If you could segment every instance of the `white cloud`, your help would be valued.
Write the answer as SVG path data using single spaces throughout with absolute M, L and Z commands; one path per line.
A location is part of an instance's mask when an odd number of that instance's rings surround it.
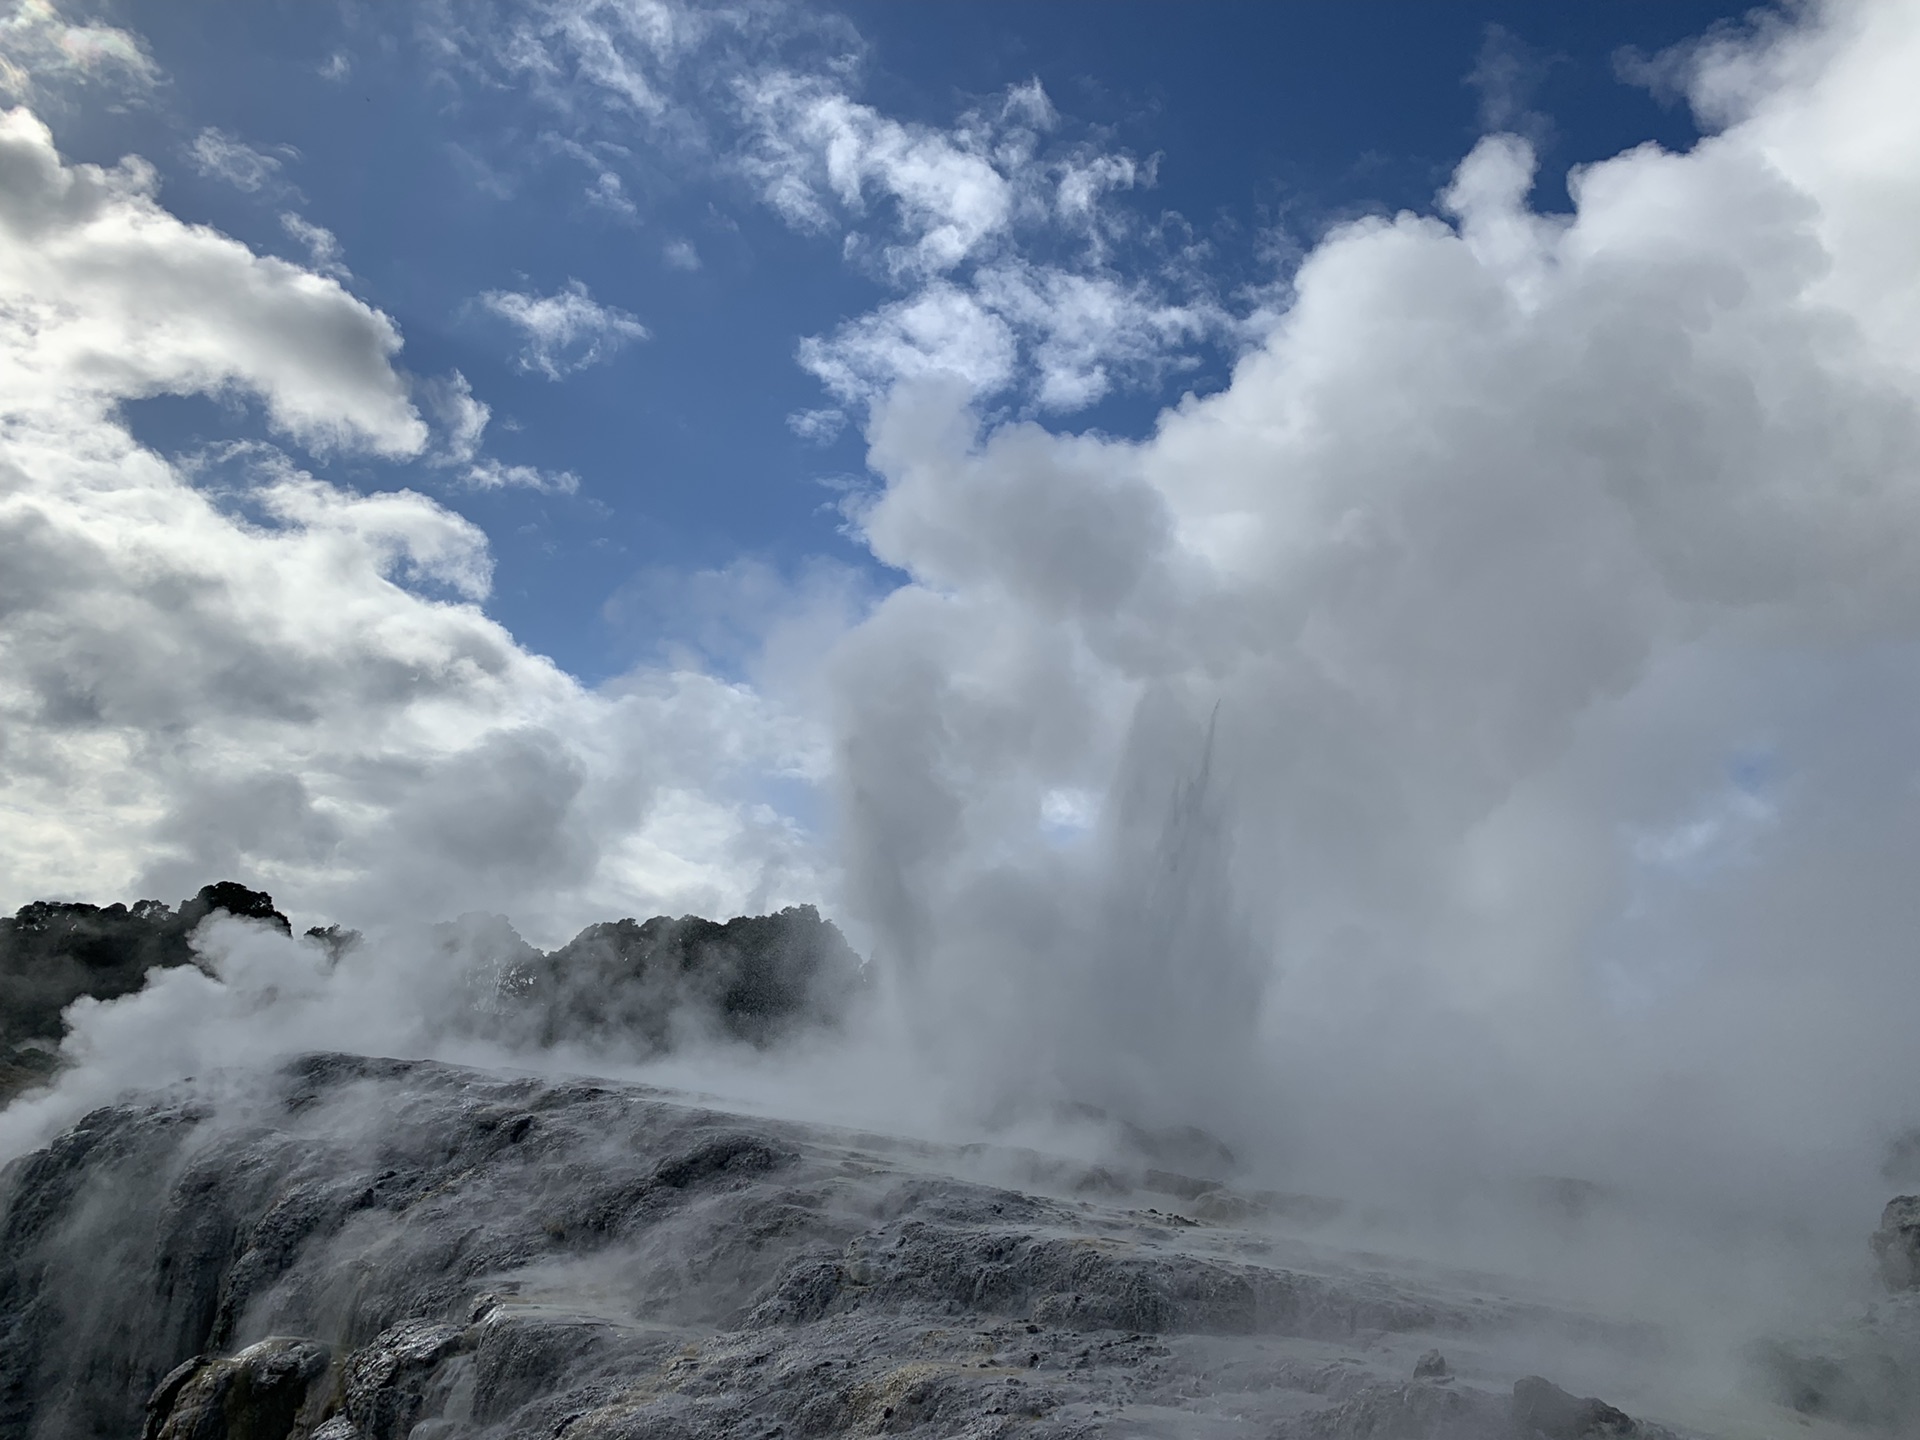
M 524 85 L 548 106 L 576 124 L 609 123 L 621 129 L 646 128 L 655 140 L 696 149 L 705 145 L 703 118 L 684 103 L 686 90 L 729 77 L 798 37 L 824 37 L 843 53 L 859 39 L 835 16 L 780 4 L 742 3 L 685 4 L 680 0 L 545 0 L 514 6 L 450 5 L 442 1 L 428 30 L 441 52 L 498 80 Z
M 298 914 L 353 921 L 509 907 L 548 939 L 605 913 L 740 907 L 818 891 L 794 828 L 764 807 L 760 777 L 789 772 L 816 742 L 807 728 L 749 690 L 688 671 L 642 671 L 595 692 L 523 649 L 480 609 L 492 571 L 486 539 L 471 522 L 414 490 L 361 493 L 321 481 L 269 446 L 226 447 L 216 489 L 137 444 L 116 411 L 123 399 L 161 392 L 257 395 L 273 425 L 308 444 L 404 457 L 424 454 L 430 438 L 390 360 L 400 343 L 390 324 L 334 282 L 175 219 L 152 201 L 147 171 L 134 162 L 112 171 L 63 164 L 39 122 L 18 110 L 0 123 L 0 474 L 0 868 L 14 904 L 41 895 L 180 897 L 220 873 L 268 887 Z M 425 388 L 446 463 L 473 484 L 560 483 L 481 456 L 487 411 L 460 376 Z
M 1157 375 L 1211 332 L 1224 326 L 1224 316 L 1213 306 L 1169 304 L 1142 285 L 1127 285 L 1109 276 L 1077 274 L 1055 268 L 1010 264 L 982 272 L 975 281 L 981 300 L 1028 338 L 1031 350 L 1037 400 L 1044 409 L 1074 411 L 1102 399 L 1115 387 L 1116 375 Z
M 0 323 L 0 383 L 14 403 L 111 403 L 116 397 L 215 390 L 240 382 L 263 399 L 271 424 L 311 446 L 364 445 L 388 455 L 416 454 L 427 436 L 389 362 L 400 341 L 388 319 L 347 294 L 336 282 L 270 257 L 256 256 L 230 238 L 178 223 L 154 202 L 151 167 L 132 159 L 113 169 L 60 163 L 47 128 L 25 109 L 0 115 L 0 223 L 9 243 L 0 247 L 0 292 L 8 302 Z
M 662 256 L 665 263 L 671 268 L 687 272 L 700 270 L 702 263 L 698 251 L 691 243 L 683 239 L 677 239 L 669 242 L 663 247 Z
M 789 429 L 799 438 L 818 444 L 829 444 L 843 432 L 847 419 L 845 413 L 837 408 L 817 408 L 791 413 L 787 419 Z
M 492 416 L 491 407 L 474 395 L 467 377 L 457 370 L 444 379 L 421 382 L 415 387 L 423 402 L 440 425 L 440 443 L 428 457 L 429 463 L 456 476 L 462 485 L 474 490 L 524 489 L 555 494 L 573 494 L 579 490 L 579 477 L 570 471 L 553 471 L 526 464 L 509 464 L 481 454 L 484 436 Z
M 75 23 L 66 19 L 52 0 L 13 0 L 0 15 L 0 98 L 33 99 L 40 82 L 92 81 L 110 76 L 127 90 L 144 91 L 158 82 L 161 75 L 140 39 L 128 31 L 97 23 Z
M 623 183 L 618 175 L 610 171 L 601 170 L 587 190 L 588 198 L 593 204 L 627 218 L 635 218 L 638 214 L 637 208 L 626 195 Z
M 990 395 L 1005 387 L 1013 378 L 1018 351 L 1015 334 L 1009 326 L 963 290 L 937 281 L 911 298 L 892 303 L 867 316 L 846 323 L 830 340 L 808 339 L 800 346 L 799 362 L 841 399 L 868 403 L 904 380 L 941 376 L 962 380 L 974 394 Z
M 465 483 L 476 490 L 523 489 L 559 494 L 575 494 L 579 488 L 579 477 L 571 471 L 556 471 L 523 464 L 507 464 L 491 457 L 472 464 L 461 473 Z
M 980 148 L 986 137 L 903 124 L 849 98 L 826 77 L 776 72 L 741 81 L 741 96 L 753 134 L 746 164 L 761 184 L 765 200 L 794 224 L 820 229 L 830 224 L 829 202 L 862 214 L 871 189 L 896 205 L 905 242 L 887 250 L 888 267 L 898 273 L 933 275 L 949 271 L 1006 229 L 1012 219 L 1014 189 Z
M 1070 412 L 1100 401 L 1122 381 L 1157 379 L 1205 336 L 1228 329 L 1227 316 L 1214 304 L 1169 304 L 1143 286 L 1130 286 L 1112 277 L 1011 260 L 975 271 L 968 290 L 940 281 L 844 325 L 830 337 L 811 337 L 800 345 L 799 361 L 842 401 L 871 405 L 902 383 L 941 374 L 962 379 L 977 398 L 991 397 L 1024 380 L 1041 409 Z
M 556 380 L 611 358 L 629 342 L 647 338 L 647 329 L 633 316 L 615 307 L 601 305 L 593 300 L 586 284 L 571 279 L 561 290 L 550 295 L 494 290 L 478 296 L 479 306 L 517 328 L 527 342 L 518 360 L 522 368 Z
M 1223 306 L 1201 288 L 1174 299 L 1164 278 L 1129 277 L 1113 263 L 1132 226 L 1110 197 L 1151 181 L 1151 166 L 1083 144 L 1048 147 L 1047 136 L 1061 121 L 1037 81 L 1010 90 L 996 113 L 969 112 L 947 131 L 901 124 L 853 101 L 829 78 L 781 73 L 742 83 L 753 131 L 745 162 L 768 203 L 796 225 L 819 230 L 846 221 L 850 256 L 878 255 L 881 271 L 911 292 L 802 345 L 800 359 L 841 401 L 871 404 L 897 384 L 937 372 L 964 377 L 981 398 L 1016 389 L 1041 410 L 1074 411 L 1097 402 L 1120 386 L 1152 384 L 1237 327 Z M 892 223 L 866 229 L 869 190 L 893 202 Z M 1058 257 L 1039 261 L 1022 252 L 1036 244 Z
M 444 433 L 441 457 L 446 464 L 463 465 L 476 460 L 492 414 L 491 407 L 474 395 L 470 383 L 457 369 L 444 379 L 422 382 L 417 388 L 430 413 L 439 421 Z
M 1545 115 L 1533 108 L 1534 97 L 1560 57 L 1537 52 L 1519 36 L 1495 22 L 1485 25 L 1481 49 L 1465 81 L 1479 96 L 1479 121 L 1483 133 L 1517 133 L 1539 148 L 1551 138 L 1552 125 Z
M 297 213 L 285 212 L 280 217 L 282 228 L 288 235 L 308 251 L 308 268 L 342 281 L 349 279 L 349 272 L 343 262 L 341 246 L 332 231 L 312 223 Z
M 209 127 L 201 130 L 189 148 L 188 155 L 202 176 L 220 180 L 244 192 L 254 193 L 269 185 L 276 185 L 284 162 L 279 157 L 256 148 L 221 130 Z
M 898 290 L 800 355 L 835 394 L 864 407 L 881 489 L 858 510 L 860 534 L 908 582 L 878 603 L 812 606 L 803 671 L 828 691 L 810 724 L 755 690 L 682 667 L 590 693 L 522 649 L 478 610 L 486 551 L 462 519 L 419 495 L 363 496 L 264 467 L 238 520 L 135 445 L 110 412 L 125 395 L 223 386 L 261 395 L 283 430 L 415 453 L 427 441 L 391 371 L 392 327 L 332 284 L 176 224 L 151 204 L 140 169 L 67 171 L 7 130 L 4 222 L 36 242 L 0 251 L 5 297 L 6 460 L 22 477 L 0 502 L 0 692 L 8 768 L 0 866 L 25 892 L 116 889 L 158 847 L 149 877 L 181 894 L 215 863 L 321 908 L 450 910 L 472 898 L 536 917 L 804 892 L 830 874 L 754 789 L 769 774 L 831 778 L 845 847 L 844 908 L 918 994 L 925 1069 L 992 1099 L 1092 1098 L 1153 1121 L 1199 1120 L 1284 1156 L 1290 1184 L 1544 1173 L 1689 1187 L 1723 1202 L 1804 1190 L 1843 1210 L 1871 1189 L 1875 1138 L 1913 1121 L 1918 755 L 1906 719 L 1920 707 L 1920 265 L 1907 238 L 1920 200 L 1920 23 L 1909 5 L 1858 3 L 1705 47 L 1688 63 L 1695 104 L 1725 129 L 1680 155 L 1645 146 L 1576 174 L 1572 217 L 1530 212 L 1531 150 L 1513 136 L 1487 139 L 1461 163 L 1438 214 L 1375 217 L 1337 229 L 1303 258 L 1286 307 L 1222 393 L 1177 404 L 1137 443 L 980 421 L 974 400 L 1016 392 L 1065 409 L 1171 365 L 1214 316 L 1205 297 L 1133 281 L 1113 203 L 1147 168 L 1057 139 L 1064 124 L 1031 86 L 946 130 L 903 125 L 854 100 L 847 71 L 762 65 L 795 128 L 750 152 L 769 202 L 799 223 L 832 228 Z M 593 4 L 527 11 L 518 64 L 586 126 L 613 113 L 667 127 L 685 52 L 665 11 Z M 745 566 L 678 587 L 721 646 L 786 602 L 778 578 Z M 462 386 L 436 415 L 447 452 L 477 466 L 486 408 Z M 319 373 L 280 356 L 336 329 L 371 341 L 369 365 Z M 218 273 L 227 307 L 178 300 L 192 277 L 148 254 L 186 249 Z M 1760 808 L 1726 774 L 1760 736 L 1777 773 Z M 67 263 L 97 216 L 142 239 Z
M 1905 1018 L 1920 1004 L 1908 859 L 1920 845 L 1910 713 L 1920 697 L 1920 254 L 1908 243 L 1920 203 L 1920 13 L 1894 3 L 1832 6 L 1697 56 L 1693 91 L 1728 127 L 1681 155 L 1646 146 L 1576 173 L 1571 218 L 1529 211 L 1533 155 L 1516 137 L 1488 138 L 1461 163 L 1440 216 L 1406 213 L 1342 226 L 1303 259 L 1288 307 L 1220 394 L 1178 404 L 1137 444 L 981 421 L 967 404 L 1031 365 L 1068 405 L 1097 389 L 1109 354 L 1154 364 L 1194 319 L 1097 271 L 1053 275 L 995 256 L 802 350 L 835 393 L 875 401 L 870 457 L 886 486 L 859 514 L 875 556 L 912 577 L 847 638 L 833 664 L 849 908 L 926 991 L 928 1063 L 1014 1097 L 1057 1094 L 1279 1142 L 1299 1183 L 1368 1184 L 1384 1173 L 1564 1173 L 1727 1195 L 1752 1174 L 1841 1210 L 1876 1184 L 1878 1138 L 1914 1121 L 1919 1072 Z M 1724 778 L 1759 735 L 1780 773 L 1761 807 Z M 1059 843 L 1069 812 L 1094 817 L 1083 842 Z
M 1129 216 L 1118 197 L 1154 182 L 1154 164 L 1073 135 L 1037 79 L 1019 84 L 943 126 L 904 122 L 855 97 L 860 43 L 815 13 L 780 7 L 631 6 L 538 5 L 505 28 L 456 29 L 474 63 L 527 84 L 584 137 L 552 142 L 598 173 L 590 193 L 600 202 L 631 205 L 614 170 L 641 134 L 653 163 L 663 156 L 712 180 L 714 170 L 744 177 L 765 205 L 801 231 L 838 236 L 850 262 L 896 289 L 896 297 L 803 345 L 800 358 L 842 402 L 866 405 L 898 382 L 941 370 L 979 382 L 982 395 L 1014 391 L 1024 403 L 1053 412 L 1084 408 L 1118 388 L 1153 384 L 1209 344 L 1237 342 L 1241 332 L 1195 267 L 1170 266 L 1153 224 Z M 664 258 L 683 269 L 698 257 L 674 241 Z
M 710 13 L 668 0 L 589 0 L 586 4 L 544 5 L 517 19 L 501 51 L 509 66 L 530 75 L 538 83 L 554 84 L 559 78 L 553 51 L 564 50 L 578 79 L 640 115 L 655 115 L 667 107 L 664 76 L 714 28 L 727 28 L 733 18 L 725 6 Z M 551 92 L 563 100 L 570 98 L 566 90 Z

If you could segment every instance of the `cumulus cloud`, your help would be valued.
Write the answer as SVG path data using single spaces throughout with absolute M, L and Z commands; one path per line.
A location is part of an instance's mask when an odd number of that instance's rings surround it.
M 23 108 L 0 115 L 0 225 L 9 241 L 0 254 L 0 290 L 8 301 L 0 326 L 0 374 L 12 405 L 86 404 L 97 408 L 123 397 L 204 391 L 240 384 L 263 400 L 270 423 L 310 446 L 359 445 L 394 457 L 418 452 L 426 433 L 389 361 L 400 340 L 386 317 L 349 296 L 336 282 L 270 257 L 257 256 L 227 237 L 183 225 L 157 206 L 152 168 L 133 158 L 113 169 L 61 163 L 45 125 Z
M 123 400 L 158 393 L 228 392 L 259 398 L 269 423 L 302 445 L 402 458 L 446 452 L 479 483 L 525 483 L 479 452 L 488 413 L 459 376 L 423 393 L 437 420 L 431 435 L 392 362 L 400 341 L 389 322 L 330 280 L 173 218 L 152 199 L 150 171 L 132 160 L 112 171 L 63 163 L 39 121 L 17 109 L 0 122 L 0 314 L 0 773 L 0 867 L 13 898 L 187 893 L 215 869 L 270 887 L 296 912 L 350 922 L 505 905 L 556 936 L 589 915 L 655 909 L 722 909 L 815 891 L 797 833 L 757 796 L 760 778 L 817 769 L 812 731 L 752 691 L 687 670 L 645 671 L 591 691 L 521 647 L 480 609 L 492 577 L 486 537 L 470 522 L 416 490 L 357 491 L 320 480 L 270 445 L 232 447 L 214 487 L 138 445 L 118 413 Z
M 586 284 L 571 279 L 561 290 L 550 295 L 494 290 L 477 297 L 479 306 L 521 331 L 526 343 L 517 360 L 522 368 L 556 380 L 609 359 L 630 342 L 647 338 L 647 328 L 626 311 L 594 302 Z
M 1690 92 L 1722 129 L 1682 155 L 1647 146 L 1576 172 L 1570 217 L 1529 210 L 1534 154 L 1519 136 L 1490 135 L 1463 160 L 1436 213 L 1367 219 L 1336 230 L 1306 256 L 1281 320 L 1217 396 L 1180 403 L 1137 444 L 982 421 L 971 400 L 1012 363 L 980 288 L 925 288 L 939 308 L 893 307 L 802 356 L 841 393 L 878 393 L 869 459 L 886 484 L 859 515 L 875 556 L 910 575 L 835 656 L 837 782 L 851 909 L 928 995 L 928 1053 L 998 1093 L 1094 1099 L 1154 1118 L 1227 1124 L 1307 1180 L 1357 1184 L 1368 1165 L 1404 1174 L 1571 1173 L 1720 1194 L 1764 1172 L 1766 1204 L 1867 1205 L 1885 1136 L 1918 1118 L 1907 1016 L 1920 998 L 1904 946 L 1918 916 L 1900 868 L 1919 840 L 1908 713 L 1920 640 L 1920 264 L 1900 243 L 1920 196 L 1920 116 L 1903 77 L 1920 64 L 1920 18 L 1905 4 L 1833 5 L 1694 54 Z M 1069 348 L 1062 374 L 1093 373 Z
M 1573 174 L 1571 217 L 1531 211 L 1538 59 L 1493 36 L 1476 78 L 1496 132 L 1465 157 L 1434 209 L 1345 225 L 1305 252 L 1288 293 L 1240 318 L 1128 208 L 1152 165 L 1081 138 L 1033 84 L 935 126 L 903 121 L 860 98 L 858 63 L 801 63 L 774 45 L 705 51 L 699 72 L 584 9 L 578 32 L 529 28 L 520 62 L 574 123 L 677 135 L 797 229 L 822 235 L 890 293 L 869 312 L 800 344 L 799 359 L 866 428 L 881 489 L 849 508 L 875 556 L 910 579 L 849 631 L 829 668 L 844 909 L 930 1016 L 925 1063 L 988 1110 L 1051 1096 L 1228 1128 L 1300 1184 L 1549 1172 L 1696 1189 L 1725 1201 L 1751 1176 L 1766 1203 L 1868 1207 L 1880 1138 L 1913 1120 L 1911 1048 L 1898 1020 L 1919 999 L 1895 938 L 1915 927 L 1896 858 L 1912 852 L 1911 756 L 1900 735 L 1915 642 L 1917 272 L 1912 255 L 1916 121 L 1904 78 L 1920 59 L 1910 5 L 1834 2 L 1727 31 L 1657 66 L 1717 132 L 1683 155 L 1645 146 Z M 1226 391 L 1172 408 L 1138 444 L 987 417 L 1072 412 L 1129 383 L 1159 384 L 1204 345 L 1246 342 Z M 574 68 L 586 45 L 608 45 L 643 68 L 646 91 Z

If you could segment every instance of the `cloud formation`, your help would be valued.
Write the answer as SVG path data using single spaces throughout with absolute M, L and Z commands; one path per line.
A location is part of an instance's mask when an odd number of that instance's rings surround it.
M 63 163 L 40 121 L 19 109 L 0 121 L 0 410 L 0 755 L 0 862 L 14 905 L 38 895 L 168 894 L 214 870 L 272 888 L 293 911 L 350 922 L 507 905 L 543 934 L 610 911 L 741 907 L 815 890 L 795 832 L 756 797 L 761 777 L 818 768 L 817 745 L 806 728 L 749 690 L 685 671 L 641 671 L 593 692 L 522 648 L 479 608 L 492 579 L 486 538 L 472 523 L 414 489 L 363 493 L 321 481 L 272 444 L 229 446 L 214 486 L 137 444 L 119 412 L 123 401 L 168 392 L 252 397 L 286 442 L 335 453 L 423 457 L 433 439 L 392 362 L 400 340 L 389 322 L 334 281 L 169 216 L 153 199 L 151 171 L 132 159 L 112 170 Z M 457 376 L 445 388 L 441 441 L 473 484 L 519 482 L 479 454 L 486 410 Z
M 343 262 L 340 244 L 332 231 L 311 222 L 296 212 L 283 212 L 280 217 L 283 231 L 308 251 L 308 265 L 312 270 L 344 282 L 350 274 Z
M 225 236 L 183 225 L 157 206 L 152 167 L 132 157 L 113 169 L 62 165 L 45 125 L 25 109 L 0 115 L 0 222 L 10 242 L 0 260 L 0 283 L 9 301 L 0 367 L 12 405 L 81 404 L 97 409 L 123 397 L 218 390 L 242 382 L 262 398 L 273 425 L 309 446 L 360 445 L 384 455 L 413 455 L 426 434 L 389 362 L 400 341 L 387 318 L 353 299 L 334 281 L 251 251 Z
M 835 660 L 838 801 L 847 838 L 848 905 L 927 995 L 929 1051 L 999 1095 L 1093 1099 L 1162 1121 L 1207 1119 L 1336 1184 L 1365 1171 L 1588 1174 L 1718 1192 L 1767 1167 L 1767 1203 L 1814 1198 L 1838 1211 L 1871 1193 L 1884 1137 L 1914 1120 L 1915 1061 L 1902 1023 L 1920 996 L 1904 947 L 1918 917 L 1900 869 L 1920 837 L 1908 713 L 1920 640 L 1920 263 L 1898 243 L 1920 198 L 1920 113 L 1901 78 L 1920 63 L 1920 17 L 1892 4 L 1835 4 L 1707 46 L 1689 60 L 1690 94 L 1718 131 L 1684 155 L 1644 146 L 1574 174 L 1572 216 L 1531 212 L 1532 149 L 1514 134 L 1489 135 L 1461 163 L 1434 216 L 1406 213 L 1341 226 L 1305 257 L 1285 316 L 1220 394 L 1176 405 L 1139 444 L 982 420 L 973 400 L 1008 372 L 1010 341 L 955 287 L 844 333 L 895 374 L 869 424 L 870 462 L 886 483 L 860 517 L 874 555 L 912 577 L 847 638 Z M 1034 288 L 1056 326 L 1061 296 Z
M 617 169 L 637 133 L 645 137 L 647 163 L 676 165 L 705 184 L 730 178 L 801 233 L 836 238 L 850 263 L 896 292 L 872 311 L 802 343 L 798 358 L 843 403 L 869 407 L 899 381 L 939 372 L 1019 408 L 1067 414 L 1096 403 L 1118 388 L 1153 386 L 1210 346 L 1238 344 L 1238 326 L 1201 271 L 1178 253 L 1185 242 L 1124 208 L 1123 197 L 1153 184 L 1153 165 L 1073 134 L 1037 80 L 1017 85 L 941 126 L 904 122 L 857 98 L 862 44 L 829 16 L 785 6 L 689 7 L 663 0 L 542 5 L 489 24 L 470 16 L 435 29 L 438 42 L 492 79 L 524 86 L 568 127 L 562 148 L 596 172 L 590 195 L 632 213 Z
M 31 100 L 45 84 L 109 80 L 133 92 L 149 89 L 161 76 L 139 37 L 123 29 L 97 23 L 75 23 L 64 17 L 52 0 L 12 0 L 0 17 L 0 99 Z
M 484 292 L 477 300 L 482 309 L 511 324 L 524 337 L 525 345 L 517 360 L 521 368 L 556 380 L 609 359 L 629 342 L 647 339 L 648 329 L 628 312 L 594 302 L 586 284 L 570 279 L 564 287 L 550 295 L 496 290 Z
M 467 487 L 475 490 L 526 489 L 557 494 L 573 494 L 579 489 L 579 477 L 570 471 L 551 471 L 524 464 L 508 464 L 482 453 L 483 439 L 492 417 L 492 408 L 474 394 L 466 377 L 457 370 L 441 379 L 417 383 L 414 389 L 441 427 L 440 444 L 428 459 L 430 464 L 457 477 Z
M 258 149 L 219 129 L 208 127 L 199 132 L 188 149 L 189 158 L 203 176 L 220 180 L 246 193 L 254 193 L 276 182 L 284 163 L 279 157 Z

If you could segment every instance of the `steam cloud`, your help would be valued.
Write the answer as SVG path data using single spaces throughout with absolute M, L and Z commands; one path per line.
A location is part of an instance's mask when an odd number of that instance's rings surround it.
M 759 690 L 663 671 L 589 693 L 484 619 L 485 545 L 465 522 L 421 495 L 352 496 L 284 466 L 256 470 L 264 528 L 238 525 L 123 430 L 114 405 L 151 392 L 244 386 L 290 439 L 413 454 L 430 443 L 393 367 L 393 328 L 333 282 L 175 222 L 140 168 L 65 167 L 24 111 L 0 129 L 6 315 L 66 295 L 59 322 L 5 321 L 0 673 L 7 716 L 8 872 L 28 891 L 116 891 L 145 866 L 179 892 L 237 862 L 293 909 L 375 927 L 414 904 L 515 909 L 540 932 L 609 913 L 827 900 L 891 978 L 894 1006 L 867 1048 L 793 1063 L 835 1096 L 885 1073 L 898 1115 L 1032 1116 L 1069 1103 L 1217 1130 L 1278 1177 L 1344 1189 L 1467 1186 L 1488 1175 L 1577 1175 L 1711 1207 L 1741 1196 L 1857 1234 L 1878 1204 L 1881 1149 L 1917 1115 L 1920 787 L 1910 723 L 1920 695 L 1920 186 L 1920 8 L 1867 1 L 1811 6 L 1671 61 L 1712 135 L 1683 155 L 1645 146 L 1576 173 L 1568 217 L 1529 208 L 1535 157 L 1518 136 L 1491 134 L 1462 161 L 1435 214 L 1366 219 L 1329 233 L 1293 275 L 1291 301 L 1221 394 L 1180 402 L 1138 443 L 985 418 L 977 374 L 916 349 L 867 417 L 878 491 L 859 518 L 872 553 L 910 579 L 823 645 L 782 631 Z M 205 941 L 225 985 L 188 970 L 74 1017 L 72 1096 L 311 1043 L 444 1052 L 434 955 L 396 940 L 346 980 L 296 943 L 219 920 Z M 836 828 L 817 845 L 765 807 L 756 778 L 785 773 L 826 787 Z M 133 322 L 197 277 L 219 277 L 231 306 Z M 55 1097 L 9 1114 L 10 1144 L 73 1107 Z M 115 260 L 61 268 L 113 232 Z
M 871 461 L 888 483 L 864 520 L 875 554 L 912 575 L 836 653 L 836 780 L 847 831 L 848 905 L 875 925 L 877 951 L 924 984 L 966 1071 L 1006 1091 L 1103 1099 L 1221 1125 L 1328 1175 L 1539 1169 L 1861 1206 L 1886 1137 L 1913 1118 L 1914 890 L 1901 878 L 1916 838 L 1911 713 L 1920 574 L 1915 367 L 1920 273 L 1892 242 L 1920 206 L 1920 116 L 1896 79 L 1920 54 L 1920 18 L 1906 5 L 1838 5 L 1693 54 L 1689 93 L 1720 130 L 1683 156 L 1646 146 L 1576 173 L 1571 217 L 1531 212 L 1532 153 L 1513 135 L 1488 136 L 1461 164 L 1435 218 L 1405 214 L 1336 230 L 1301 265 L 1286 316 L 1219 395 L 1175 406 L 1142 444 L 980 423 L 954 387 L 901 386 L 873 416 Z M 1084 835 L 1043 819 L 1058 796 L 1096 797 Z

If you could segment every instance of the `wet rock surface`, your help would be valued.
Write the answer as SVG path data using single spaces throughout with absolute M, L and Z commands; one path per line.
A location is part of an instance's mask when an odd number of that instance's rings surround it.
M 1591 1438 L 1640 1435 L 1641 1430 L 1627 1414 L 1595 1397 L 1578 1398 L 1540 1376 L 1528 1376 L 1515 1383 L 1512 1400 L 1512 1416 L 1515 1427 L 1522 1435 L 1537 1435 L 1546 1440 L 1587 1440 Z
M 1906 1435 L 1914 1433 L 1914 1417 L 1920 1414 L 1920 1294 L 1907 1293 L 1873 1306 L 1854 1319 L 1810 1335 L 1773 1338 L 1755 1346 L 1751 1358 L 1761 1382 L 1774 1401 L 1800 1415 L 1851 1426 Z
M 1879 1227 L 1869 1240 L 1881 1277 L 1888 1287 L 1897 1291 L 1920 1290 L 1920 1195 L 1897 1196 L 1884 1208 Z
M 1882 1285 L 1894 1293 L 1843 1323 L 1831 1324 L 1809 1334 L 1771 1338 L 1755 1346 L 1750 1358 L 1764 1388 L 1777 1403 L 1801 1415 L 1883 1433 L 1914 1435 L 1920 1414 L 1920 1196 L 1901 1195 L 1888 1202 L 1868 1243 Z
M 155 1097 L 98 1111 L 0 1178 L 0 1437 L 317 1437 L 678 1437 L 847 1435 L 1372 1437 L 1665 1434 L 1549 1385 L 1498 1359 L 1507 1339 L 1599 1334 L 1596 1320 L 1408 1276 L 1279 1234 L 1194 1221 L 1122 1194 L 1085 1198 L 984 1183 L 979 1152 L 743 1116 L 643 1086 L 500 1075 L 433 1063 L 315 1055 L 283 1067 L 216 1112 L 188 1097 Z M 1440 1372 L 1418 1359 L 1444 1337 L 1452 1373 Z
M 273 1440 L 308 1435 L 329 1403 L 330 1352 L 325 1346 L 304 1339 L 276 1337 L 260 1341 L 229 1357 L 197 1355 L 168 1374 L 148 1399 L 142 1440 Z

